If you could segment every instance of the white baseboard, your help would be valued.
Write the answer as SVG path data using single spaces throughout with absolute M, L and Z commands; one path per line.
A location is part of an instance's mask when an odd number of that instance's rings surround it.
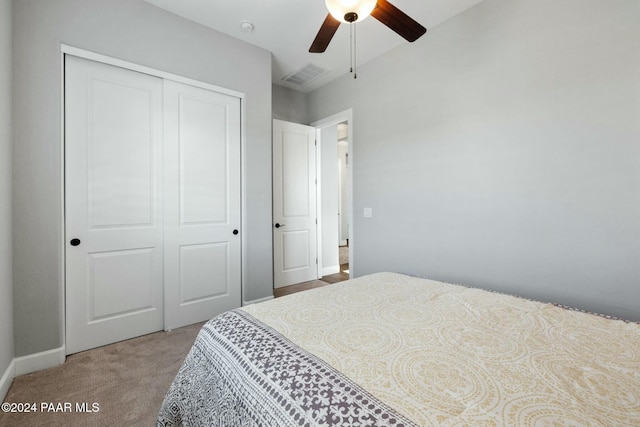
M 245 306 L 261 302 L 270 300 L 274 298 L 273 295 L 270 296 L 258 299 L 247 301 L 243 301 L 242 306 Z
M 15 376 L 15 363 L 12 359 L 10 363 L 0 379 L 0 401 L 4 401 L 4 399 L 10 387 Z
M 63 364 L 65 360 L 65 346 L 58 348 L 30 355 L 14 358 L 15 366 L 15 376 L 23 375 Z
M 322 275 L 323 277 L 329 275 L 340 273 L 340 267 L 338 264 L 337 266 L 325 267 L 322 268 Z

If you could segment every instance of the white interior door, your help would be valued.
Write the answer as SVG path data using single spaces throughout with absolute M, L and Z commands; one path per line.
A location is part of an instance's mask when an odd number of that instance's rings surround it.
M 273 126 L 273 210 L 274 230 L 274 286 L 277 288 L 318 278 L 316 231 L 317 226 L 316 201 L 316 167 L 315 128 L 274 119 Z
M 68 354 L 160 330 L 163 326 L 163 309 L 162 164 L 162 80 L 148 75 L 67 55 L 65 63 L 65 186 L 66 256 L 66 350 Z
M 164 99 L 165 121 L 165 329 L 171 329 L 209 319 L 222 312 L 241 306 L 241 237 L 239 232 L 241 223 L 240 204 L 240 102 L 238 98 L 175 82 L 165 81 Z

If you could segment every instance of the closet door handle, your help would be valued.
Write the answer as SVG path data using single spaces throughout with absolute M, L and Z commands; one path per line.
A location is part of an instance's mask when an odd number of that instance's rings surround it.
M 236 229 L 234 229 L 233 232 L 234 235 L 236 235 L 240 232 Z
M 275 229 L 276 228 L 284 227 L 285 225 L 286 224 L 282 224 L 276 223 L 275 225 Z
M 80 245 L 81 241 L 81 240 L 77 238 L 73 238 L 72 240 L 71 238 L 70 245 L 72 246 L 76 246 Z

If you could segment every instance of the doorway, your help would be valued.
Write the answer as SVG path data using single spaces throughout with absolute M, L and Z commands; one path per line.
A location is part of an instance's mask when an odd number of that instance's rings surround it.
M 312 275 L 302 280 L 297 280 L 281 283 L 278 278 L 285 262 L 276 246 L 283 242 L 283 223 L 279 209 L 280 203 L 277 194 L 284 187 L 280 177 L 276 173 L 280 166 L 274 164 L 274 215 L 273 221 L 274 231 L 274 286 L 277 295 L 283 292 L 282 287 L 297 286 L 314 281 L 318 284 L 339 282 L 354 277 L 353 249 L 354 245 L 352 226 L 353 221 L 352 180 L 352 143 L 353 139 L 352 120 L 352 110 L 346 110 L 298 129 L 300 136 L 304 127 L 313 131 L 315 141 L 314 182 L 313 190 L 316 194 L 315 209 L 317 214 L 316 243 L 313 256 L 308 256 L 309 260 L 318 261 Z M 281 127 L 284 123 L 274 119 L 274 163 L 281 158 L 281 151 L 276 145 L 281 145 L 279 139 L 284 138 Z M 334 195 L 322 195 L 332 185 Z M 309 144 L 302 144 L 307 137 L 298 136 L 300 146 Z M 300 269 L 308 264 L 300 262 Z M 323 172 L 323 165 L 329 167 Z M 294 127 L 303 125 L 290 124 Z M 303 251 L 295 251 L 299 254 Z
M 349 166 L 349 125 L 346 121 L 337 125 L 338 141 L 337 153 L 338 167 L 338 176 L 339 208 L 338 212 L 339 216 L 339 225 L 338 229 L 339 237 L 339 257 L 340 273 L 346 274 L 348 279 L 349 271 L 349 235 L 351 215 L 351 191 Z
M 322 275 L 321 280 L 333 283 L 355 277 L 354 249 L 355 243 L 353 236 L 353 186 L 353 117 L 352 108 L 311 123 L 318 135 L 319 145 L 319 151 L 323 151 L 329 145 L 325 158 L 327 159 L 333 158 L 332 162 L 336 165 L 335 172 L 321 171 L 318 180 L 321 186 L 326 186 L 327 182 L 326 177 L 330 181 L 335 175 L 337 179 L 336 209 L 338 214 L 336 228 L 327 232 L 317 231 L 320 237 L 319 248 L 320 257 L 319 266 L 329 266 L 330 260 L 325 260 L 323 256 L 325 249 L 336 252 L 338 259 L 337 264 L 338 268 L 331 274 Z M 325 222 L 320 221 L 321 229 L 327 228 Z M 333 144 L 334 137 L 336 146 L 334 150 Z M 329 239 L 321 239 L 326 235 Z M 319 203 L 322 207 L 322 199 Z M 332 238 L 337 234 L 336 239 Z
M 320 242 L 319 249 L 322 255 L 319 262 L 319 272 L 322 280 L 332 283 L 349 279 L 349 240 L 350 217 L 349 152 L 348 123 L 344 121 L 340 123 L 318 128 L 318 155 L 320 159 L 318 170 L 319 185 L 318 214 L 321 221 L 321 226 L 319 230 Z

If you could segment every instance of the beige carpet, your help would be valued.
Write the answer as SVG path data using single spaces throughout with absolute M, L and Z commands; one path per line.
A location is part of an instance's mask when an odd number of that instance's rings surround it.
M 167 390 L 202 325 L 201 323 L 167 332 L 160 332 L 68 356 L 64 365 L 15 378 L 4 402 L 12 403 L 35 403 L 38 411 L 34 413 L 0 413 L 0 426 L 116 426 L 153 426 L 158 412 Z M 76 404 L 84 404 L 91 409 L 95 402 L 100 411 L 91 413 L 76 413 Z M 41 412 L 43 403 L 53 403 L 44 409 L 65 409 L 64 403 L 71 404 L 73 412 Z

